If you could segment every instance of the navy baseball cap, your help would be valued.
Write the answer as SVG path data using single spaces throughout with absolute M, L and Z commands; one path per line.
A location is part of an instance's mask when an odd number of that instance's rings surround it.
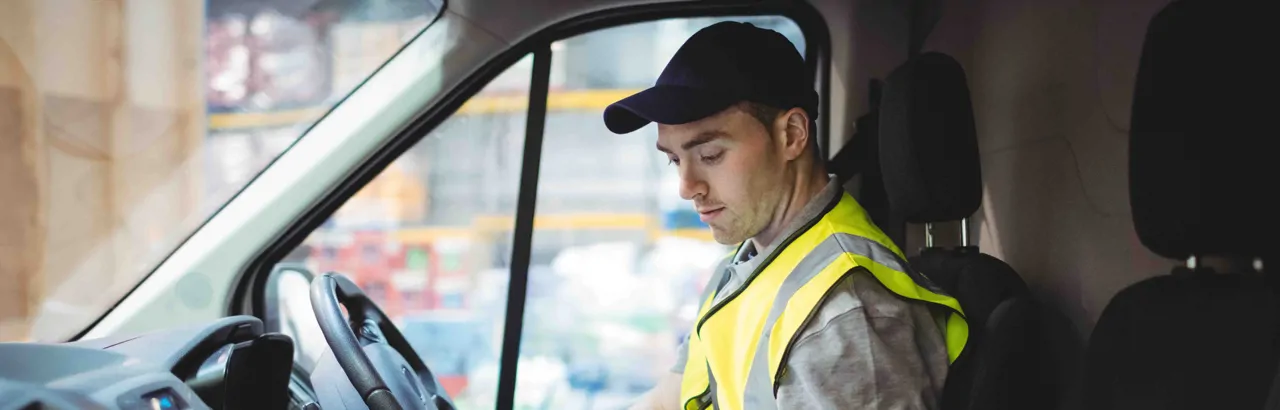
M 776 31 L 760 28 L 750 24 L 730 21 L 718 23 L 699 30 L 684 43 L 664 68 L 654 86 L 612 104 L 604 110 L 604 120 L 608 130 L 618 134 L 630 133 L 652 122 L 663 124 L 683 124 L 706 118 L 742 101 L 755 102 L 782 109 L 801 107 L 813 119 L 817 118 L 818 97 L 802 57 L 788 39 Z

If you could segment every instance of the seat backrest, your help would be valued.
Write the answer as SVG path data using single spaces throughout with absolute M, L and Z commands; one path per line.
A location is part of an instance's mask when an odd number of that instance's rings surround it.
M 982 199 L 981 172 L 974 119 L 965 73 L 958 61 L 941 53 L 927 53 L 917 56 L 887 76 L 881 103 L 879 157 L 891 214 L 898 223 L 939 223 L 965 219 L 977 211 Z M 910 260 L 911 266 L 958 299 L 970 324 L 970 339 L 965 352 L 950 369 L 943 397 L 943 409 L 1015 409 L 1044 407 L 1045 393 L 1038 390 L 1038 310 L 1024 282 L 1010 266 L 969 246 L 954 248 L 927 248 Z M 885 228 L 889 232 L 902 232 L 901 226 Z
M 1129 188 L 1134 225 L 1142 244 L 1162 257 L 1191 261 L 1222 257 L 1259 263 L 1276 250 L 1274 210 L 1279 209 L 1274 167 L 1277 79 L 1280 67 L 1269 51 L 1276 47 L 1275 1 L 1177 0 L 1169 4 L 1152 19 L 1146 32 L 1134 91 L 1129 146 Z M 1088 409 L 1262 409 L 1276 372 L 1280 340 L 1280 301 L 1276 296 L 1275 279 L 1246 263 L 1224 269 L 1200 265 L 1144 280 L 1119 291 L 1109 302 L 1092 332 L 1086 356 L 1083 401 Z

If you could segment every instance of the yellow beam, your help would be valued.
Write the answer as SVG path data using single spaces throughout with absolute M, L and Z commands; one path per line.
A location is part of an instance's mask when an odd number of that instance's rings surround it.
M 602 110 L 612 103 L 641 91 L 634 89 L 601 89 L 597 90 L 583 90 L 561 91 L 552 90 L 548 96 L 548 111 L 587 110 Z
M 425 227 L 421 228 L 411 228 L 399 229 L 392 233 L 392 237 L 397 241 L 406 244 L 414 244 L 429 243 L 445 239 L 475 239 L 494 232 L 468 228 L 448 227 Z M 709 242 L 715 241 L 710 231 L 706 229 L 688 229 L 666 230 L 655 228 L 647 228 L 646 235 L 650 241 L 665 237 L 672 237 L 694 239 Z M 600 228 L 588 228 L 583 230 L 591 230 Z
M 476 230 L 463 227 L 429 227 L 427 228 L 420 228 L 398 229 L 392 233 L 393 238 L 402 243 L 423 243 L 434 242 L 441 239 L 469 239 L 476 236 Z
M 328 111 L 328 107 L 321 108 L 310 108 L 265 112 L 231 113 L 210 114 L 208 118 L 208 126 L 210 130 L 226 129 L 257 128 L 294 125 L 314 121 L 322 116 Z
M 551 215 L 540 215 L 535 217 L 534 224 L 534 229 L 551 230 L 608 230 L 647 229 L 652 226 L 656 226 L 657 222 L 654 217 L 644 214 L 583 213 L 579 214 Z M 513 229 L 515 224 L 514 217 L 493 215 L 476 217 L 471 224 L 474 229 L 489 231 L 505 231 Z
M 679 237 L 710 241 L 714 240 L 708 229 L 690 228 L 670 230 L 659 228 L 657 218 L 644 214 L 619 214 L 599 213 L 593 214 L 546 215 L 535 217 L 534 225 L 536 230 L 577 230 L 581 231 L 604 230 L 628 230 L 645 231 L 650 239 L 656 239 L 662 237 Z M 514 219 L 509 216 L 488 215 L 474 218 L 470 226 L 400 228 L 390 234 L 397 240 L 404 243 L 417 243 L 430 242 L 444 238 L 469 239 L 512 230 L 514 226 Z
M 714 241 L 714 237 L 709 229 L 685 228 L 684 229 L 668 230 L 656 230 L 651 231 L 649 236 L 651 240 L 663 237 L 675 237 L 702 240 L 703 241 L 710 242 Z
M 210 114 L 208 118 L 208 127 L 212 130 L 223 130 L 288 126 L 311 122 L 316 120 L 328 112 L 331 107 L 325 106 L 299 109 L 264 112 Z M 602 110 L 610 104 L 633 94 L 640 90 L 624 89 L 589 90 L 551 91 L 548 96 L 548 111 Z M 457 111 L 457 115 L 471 115 L 518 112 L 524 111 L 528 105 L 528 96 L 524 94 L 512 94 L 510 95 L 477 95 L 469 100 Z

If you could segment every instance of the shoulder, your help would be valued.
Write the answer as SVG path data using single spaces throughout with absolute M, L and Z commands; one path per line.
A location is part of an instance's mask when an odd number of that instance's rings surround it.
M 945 352 L 945 340 L 942 333 L 944 316 L 926 302 L 911 300 L 900 296 L 887 289 L 870 273 L 862 268 L 855 268 L 833 287 L 809 320 L 796 335 L 790 357 L 792 361 L 803 360 L 812 356 L 818 360 L 826 360 L 836 352 L 864 347 L 868 343 L 876 342 L 893 344 L 910 343 L 928 351 L 936 350 Z
M 835 286 L 807 324 L 800 331 L 785 364 L 789 371 L 782 376 L 777 398 L 783 407 L 854 408 L 892 404 L 910 408 L 932 409 L 945 379 L 948 365 L 944 339 L 928 305 L 924 302 L 912 301 L 898 296 L 884 287 L 866 269 L 857 268 Z
M 928 303 L 910 300 L 893 293 L 884 286 L 869 272 L 862 268 L 854 268 L 845 278 L 837 282 L 819 306 L 813 317 L 801 331 L 800 338 L 829 330 L 849 322 L 878 322 L 910 324 L 923 314 L 930 317 Z
M 844 357 L 847 352 L 864 350 L 874 345 L 896 346 L 892 349 L 919 349 L 916 353 L 928 355 L 940 354 L 945 363 L 946 353 L 940 318 L 926 302 L 910 300 L 893 293 L 879 283 L 873 275 L 861 268 L 854 268 L 846 277 L 836 284 L 795 338 L 788 365 L 811 361 L 830 361 L 832 357 Z

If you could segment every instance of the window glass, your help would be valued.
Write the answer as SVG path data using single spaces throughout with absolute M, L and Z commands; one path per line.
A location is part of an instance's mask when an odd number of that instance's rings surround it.
M 677 346 L 692 326 L 697 307 L 696 300 L 716 263 L 730 248 L 714 242 L 689 202 L 679 199 L 677 171 L 656 148 L 656 126 L 651 125 L 628 135 L 614 135 L 605 128 L 600 115 L 607 104 L 652 85 L 671 56 L 693 32 L 724 18 L 662 20 L 607 29 L 567 39 L 553 44 L 552 79 L 537 196 L 536 221 L 516 395 L 519 406 L 558 408 L 621 408 L 654 385 L 674 365 Z M 783 17 L 727 18 L 777 30 L 793 41 L 803 56 L 804 42 L 797 24 Z
M 0 49 L 0 122 L 0 157 L 0 260 L 0 276 L 13 280 L 0 297 L 0 340 L 63 341 L 75 336 L 128 293 L 170 252 L 306 130 L 424 28 L 439 12 L 440 0 L 143 0 L 121 1 L 77 0 L 15 0 L 5 2 L 1 16 Z
M 525 136 L 532 58 L 528 56 L 504 72 L 432 132 L 396 160 L 344 204 L 299 246 L 304 264 L 315 273 L 338 272 L 349 276 L 387 313 L 462 409 L 493 408 L 495 403 L 516 203 Z M 324 350 L 301 354 L 308 368 Z

